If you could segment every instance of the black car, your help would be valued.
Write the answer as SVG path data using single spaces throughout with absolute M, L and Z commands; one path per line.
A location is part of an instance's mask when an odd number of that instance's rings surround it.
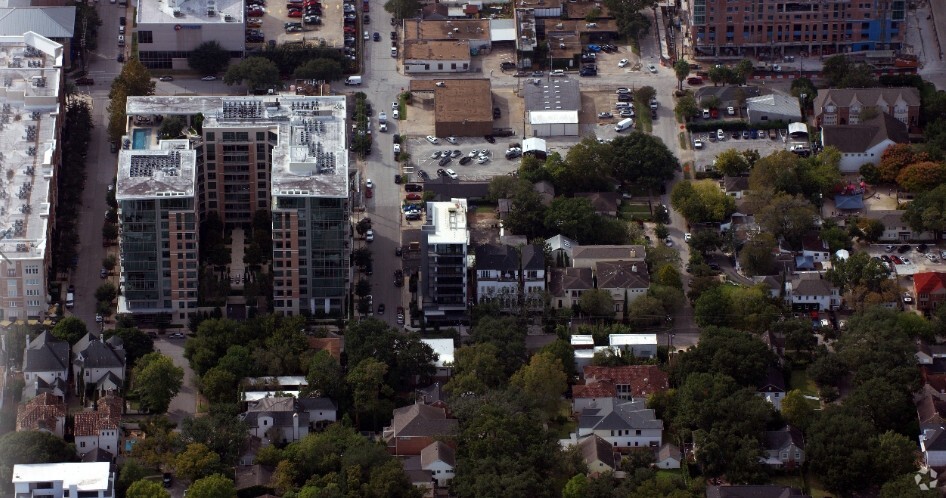
M 397 287 L 402 287 L 403 285 L 403 273 L 401 270 L 397 270 L 394 274 L 394 285 Z
M 437 175 L 440 177 L 446 177 L 447 175 L 446 171 L 443 168 L 439 168 L 437 171 Z
M 903 254 L 910 251 L 911 250 L 911 246 L 906 244 L 902 245 L 897 249 L 898 253 Z
M 422 185 L 416 184 L 406 184 L 405 187 L 405 191 L 408 192 L 422 192 L 424 189 Z
M 579 73 L 579 75 L 583 77 L 596 76 L 597 74 L 597 70 L 592 68 L 582 68 Z
M 117 56 L 117 62 L 122 63 L 124 62 L 124 55 L 123 53 L 119 53 Z
M 364 273 L 370 276 L 371 275 L 373 275 L 373 265 L 371 262 L 364 267 Z
M 401 246 L 397 246 L 395 250 L 395 256 L 397 257 L 401 257 L 402 255 L 402 248 Z
M 465 156 L 459 160 L 459 164 L 461 165 L 465 165 L 469 164 L 472 160 L 472 158 L 468 156 Z
M 370 17 L 368 14 L 364 14 L 363 17 L 363 24 L 370 24 Z
M 928 250 L 928 246 L 925 244 L 921 244 L 917 246 L 916 251 L 922 253 L 926 253 Z
M 493 144 L 496 142 L 494 137 L 491 135 L 488 135 L 484 136 L 484 138 L 488 143 Z
M 493 110 L 493 119 L 499 119 L 501 116 L 501 109 L 498 107 L 494 107 Z
M 441 158 L 438 164 L 440 167 L 445 166 L 451 162 L 452 161 L 451 157 L 447 156 L 442 158 Z
M 418 174 L 422 179 L 426 181 L 430 179 L 429 175 L 426 171 L 422 170 L 418 170 Z
M 162 481 L 165 488 L 170 488 L 172 485 L 172 477 L 171 473 L 165 473 L 164 472 Z
M 392 136 L 392 140 L 394 144 L 400 144 L 401 142 L 401 137 L 399 134 L 395 134 Z
M 373 35 L 373 40 L 376 42 L 380 41 L 381 38 L 379 33 L 377 32 L 376 31 Z
M 406 213 L 405 216 L 405 220 L 410 221 L 416 221 L 421 219 L 421 214 L 418 212 L 412 212 L 410 213 Z
M 401 184 L 402 182 L 402 176 L 399 174 L 395 174 L 394 179 L 395 184 Z
M 126 22 L 126 17 L 120 17 L 120 24 L 121 26 L 125 26 L 127 21 Z
M 889 264 L 890 262 L 891 264 L 891 259 L 889 256 L 885 255 L 881 255 L 880 257 L 882 261 Z

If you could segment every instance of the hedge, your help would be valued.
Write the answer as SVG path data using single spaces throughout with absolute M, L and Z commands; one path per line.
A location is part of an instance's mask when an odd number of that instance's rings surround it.
M 691 132 L 702 132 L 715 131 L 719 129 L 726 131 L 738 131 L 755 129 L 757 130 L 784 129 L 788 129 L 788 123 L 783 121 L 775 121 L 764 123 L 750 124 L 742 120 L 718 120 L 716 121 L 703 121 L 690 123 L 686 125 L 687 130 Z

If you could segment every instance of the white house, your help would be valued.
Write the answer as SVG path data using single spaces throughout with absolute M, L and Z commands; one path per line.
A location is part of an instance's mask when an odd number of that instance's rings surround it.
M 845 125 L 823 126 L 821 132 L 821 140 L 825 147 L 832 146 L 837 148 L 841 153 L 839 168 L 841 172 L 851 174 L 858 173 L 861 166 L 870 163 L 876 166 L 879 162 L 882 154 L 889 146 L 899 143 L 909 143 L 909 133 L 904 123 L 887 113 L 881 113 L 875 117 L 862 123 Z
M 456 73 L 469 71 L 471 60 L 469 43 L 465 41 L 415 41 L 404 44 L 404 65 L 405 73 L 411 74 L 428 73 Z
M 27 346 L 25 350 L 23 371 L 25 383 L 29 385 L 37 380 L 41 380 L 47 384 L 54 384 L 58 381 L 64 381 L 68 379 L 70 350 L 68 342 L 57 340 L 50 332 L 44 331 L 31 341 L 27 338 Z
M 435 441 L 421 451 L 420 458 L 421 468 L 430 472 L 433 479 L 437 481 L 437 485 L 442 487 L 447 485 L 451 479 L 455 476 L 455 470 L 456 462 L 454 449 L 440 441 Z
M 786 390 L 784 376 L 781 371 L 771 365 L 767 370 L 766 377 L 757 388 L 756 395 L 763 397 L 767 401 L 772 404 L 776 411 L 781 411 L 781 403 L 786 395 Z
M 786 302 L 791 305 L 793 310 L 806 311 L 825 311 L 835 309 L 840 306 L 841 300 L 839 289 L 823 278 L 821 274 L 804 273 L 793 276 L 792 280 L 785 283 L 786 290 L 785 295 Z
M 800 430 L 787 424 L 784 428 L 774 431 L 766 431 L 763 443 L 764 456 L 761 462 L 770 467 L 779 468 L 792 469 L 803 464 L 805 460 L 804 437 Z
M 524 246 L 519 249 L 505 245 L 488 245 L 477 246 L 475 253 L 476 257 L 477 297 L 479 302 L 496 301 L 506 310 L 517 304 L 521 278 L 527 305 L 541 305 L 546 287 L 544 252 L 538 247 L 531 245 Z
M 865 210 L 862 215 L 867 218 L 879 220 L 884 226 L 884 231 L 881 235 L 878 240 L 884 242 L 903 242 L 932 240 L 936 237 L 930 232 L 914 232 L 903 219 L 904 210 Z
M 802 238 L 802 256 L 811 257 L 815 263 L 820 263 L 830 261 L 831 253 L 827 242 L 823 240 L 816 233 Z
M 666 443 L 662 445 L 657 453 L 656 466 L 661 469 L 679 469 L 681 465 L 682 457 L 681 451 L 677 446 L 670 443 Z
M 435 377 L 440 378 L 449 378 L 452 374 L 453 368 L 455 347 L 453 338 L 422 338 L 421 342 L 428 345 L 439 357 L 433 362 L 436 369 Z
M 74 418 L 75 424 L 74 432 L 76 449 L 80 456 L 96 450 L 101 450 L 107 452 L 113 457 L 117 457 L 119 453 L 122 433 L 121 428 L 121 422 L 123 399 L 112 394 L 108 394 L 97 401 L 95 411 L 88 411 L 76 413 Z
M 642 400 L 628 401 L 617 398 L 607 398 L 598 400 L 595 407 L 588 408 L 582 411 L 579 418 L 578 431 L 578 436 L 582 437 L 594 434 L 609 442 L 616 450 L 620 451 L 635 448 L 659 448 L 662 444 L 663 422 L 655 418 L 654 410 L 646 408 L 646 402 Z
M 249 425 L 248 431 L 250 435 L 259 438 L 264 446 L 275 442 L 287 443 L 296 441 L 308 435 L 309 430 L 309 414 L 295 398 L 289 397 L 272 397 L 249 403 L 246 412 L 240 414 L 240 419 Z
M 921 450 L 923 454 L 926 465 L 930 467 L 937 467 L 946 465 L 946 429 L 941 427 L 934 429 L 927 429 L 920 435 L 919 439 Z
M 609 334 L 609 344 L 613 351 L 618 355 L 628 352 L 637 357 L 655 357 L 657 353 L 657 335 L 654 333 L 645 333 L 641 334 Z
M 110 470 L 110 464 L 106 462 L 98 462 L 88 463 L 73 463 L 19 464 L 13 466 L 12 479 L 15 496 L 19 497 L 66 498 L 82 497 L 87 498 L 115 498 L 114 475 Z

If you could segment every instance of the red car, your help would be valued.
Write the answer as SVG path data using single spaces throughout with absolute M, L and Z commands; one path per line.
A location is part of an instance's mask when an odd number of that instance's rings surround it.
M 262 17 L 265 13 L 261 10 L 251 10 L 247 12 L 247 15 L 251 17 Z
M 288 14 L 288 17 L 293 18 L 299 18 L 303 17 L 303 14 L 301 10 L 290 10 Z
M 416 193 L 408 193 L 410 194 L 406 194 L 405 198 L 408 200 L 421 200 L 421 195 Z
M 891 259 L 894 263 L 895 264 L 899 265 L 903 264 L 902 259 L 895 255 L 893 255 L 892 254 Z
M 366 188 L 365 193 L 366 198 L 370 198 L 369 199 L 373 197 L 373 189 L 371 188 Z
M 349 33 L 353 34 L 357 32 L 356 31 L 354 27 L 350 26 L 345 26 L 344 29 L 344 33 Z

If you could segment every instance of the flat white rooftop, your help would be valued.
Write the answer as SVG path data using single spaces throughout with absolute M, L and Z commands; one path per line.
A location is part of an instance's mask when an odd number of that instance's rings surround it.
M 612 346 L 617 346 L 650 345 L 657 345 L 657 335 L 645 333 L 646 334 L 613 334 L 609 335 L 609 344 Z
M 571 346 L 579 346 L 590 347 L 594 346 L 594 341 L 592 335 L 584 335 L 576 334 L 571 336 Z
M 452 199 L 448 202 L 428 202 L 427 207 L 428 224 L 423 227 L 427 235 L 428 244 L 469 244 L 469 234 L 467 228 L 467 211 L 468 207 L 466 199 Z
M 454 354 L 455 348 L 453 339 L 445 338 L 425 338 L 420 341 L 431 347 L 432 350 L 438 355 L 438 359 L 433 363 L 436 367 L 441 368 L 445 366 L 445 364 L 454 364 Z
M 90 463 L 59 463 L 37 464 L 14 464 L 12 481 L 14 485 L 18 483 L 30 483 L 62 481 L 65 489 L 75 485 L 79 492 L 104 490 L 109 488 L 110 468 L 109 462 L 94 462 Z
M 199 24 L 220 23 L 242 23 L 244 14 L 242 0 L 138 0 L 137 4 L 138 14 L 138 24 L 159 23 L 167 23 L 181 26 L 180 30 L 193 29 L 200 29 L 192 26 Z
M 196 170 L 196 151 L 189 148 L 190 140 L 183 139 L 179 140 L 161 140 L 158 149 L 123 149 L 119 152 L 116 196 L 119 200 L 182 197 L 192 198 L 195 192 Z

